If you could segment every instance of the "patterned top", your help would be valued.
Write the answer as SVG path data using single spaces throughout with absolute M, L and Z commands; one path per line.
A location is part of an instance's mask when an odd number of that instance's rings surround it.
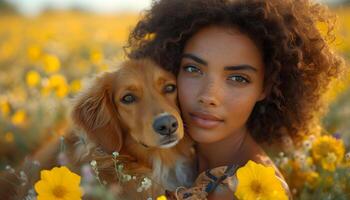
M 182 187 L 178 187 L 175 192 L 166 192 L 167 198 L 171 200 L 207 200 L 209 193 L 214 192 L 212 191 L 218 192 L 229 189 L 233 193 L 236 189 L 237 185 L 237 181 L 236 172 L 239 166 L 233 165 L 223 166 L 214 168 L 201 173 L 197 178 L 194 184 L 194 187 L 188 188 Z M 292 196 L 289 191 L 289 188 L 287 184 L 284 180 L 277 176 L 276 176 L 281 182 L 283 187 L 285 190 L 290 200 L 292 200 Z

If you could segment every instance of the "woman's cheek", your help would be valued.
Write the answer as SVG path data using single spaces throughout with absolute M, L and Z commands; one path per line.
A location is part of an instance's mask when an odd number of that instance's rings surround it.
M 256 102 L 256 101 L 255 97 L 249 96 L 245 96 L 244 94 L 238 95 L 236 93 L 236 96 L 231 96 L 226 99 L 227 104 L 226 102 L 227 108 L 226 106 L 225 110 L 229 111 L 230 115 L 231 115 L 230 119 L 235 119 L 239 121 L 243 121 L 243 122 L 247 121 L 253 109 Z
M 181 107 L 186 107 L 194 101 L 195 96 L 195 92 L 197 89 L 198 88 L 195 82 L 195 81 L 185 77 L 180 76 L 177 81 L 178 81 L 177 86 L 178 84 L 178 90 L 179 102 Z

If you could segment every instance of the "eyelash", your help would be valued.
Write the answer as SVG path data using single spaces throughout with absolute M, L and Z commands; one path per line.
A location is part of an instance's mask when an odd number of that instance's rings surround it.
M 196 67 L 192 65 L 187 65 L 183 67 L 183 70 L 188 73 L 202 73 L 199 71 L 201 70 Z M 189 68 L 193 68 L 197 71 L 196 72 L 192 71 L 188 71 Z
M 234 76 L 230 76 L 229 79 L 229 80 L 233 80 L 230 78 L 236 77 L 242 80 L 244 81 L 237 81 L 236 79 L 236 82 L 244 84 L 250 83 L 250 81 L 246 78 L 240 75 L 232 75 Z
M 242 83 L 240 84 L 245 84 L 250 83 L 250 80 L 247 78 L 243 76 L 239 75 L 235 75 L 231 76 L 227 79 L 230 80 L 231 80 L 235 82 Z M 198 73 L 202 74 L 202 72 L 196 67 L 192 65 L 187 65 L 183 67 L 183 70 L 188 73 Z M 230 79 L 234 77 L 237 77 L 244 81 L 240 81 Z M 193 68 L 197 71 L 189 71 L 188 72 L 189 68 Z

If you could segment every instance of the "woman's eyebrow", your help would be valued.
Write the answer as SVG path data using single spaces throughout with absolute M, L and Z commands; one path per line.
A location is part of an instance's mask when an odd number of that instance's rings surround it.
M 246 70 L 250 71 L 257 72 L 257 69 L 251 66 L 252 65 L 245 64 L 241 64 L 243 65 L 228 66 L 224 67 L 224 70 L 229 71 Z M 204 60 L 193 54 L 187 53 L 186 53 L 182 55 L 182 58 L 188 58 L 193 60 L 198 63 L 202 64 L 206 66 L 209 64 Z
M 251 66 L 252 65 L 245 64 L 240 65 L 230 66 L 224 67 L 224 70 L 229 71 L 243 70 L 254 71 L 252 72 L 257 72 L 257 69 Z
M 189 58 L 193 60 L 198 63 L 202 64 L 206 66 L 209 64 L 204 60 L 200 58 L 199 57 L 189 53 L 186 53 L 182 55 L 182 58 Z

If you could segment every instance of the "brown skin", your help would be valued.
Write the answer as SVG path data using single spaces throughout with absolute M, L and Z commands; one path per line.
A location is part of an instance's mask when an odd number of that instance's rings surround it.
M 262 100 L 265 96 L 263 89 L 264 67 L 262 63 L 260 52 L 252 41 L 246 36 L 238 32 L 238 30 L 214 26 L 209 26 L 201 30 L 190 39 L 185 47 L 184 54 L 190 54 L 196 56 L 208 64 L 202 64 L 191 58 L 184 57 L 182 60 L 178 77 L 178 84 L 179 100 L 184 120 L 187 126 L 187 130 L 190 135 L 198 144 L 198 152 L 207 162 L 209 168 L 240 162 L 237 158 L 231 158 L 235 153 L 240 150 L 241 145 L 245 143 L 244 137 L 249 133 L 246 127 L 246 123 L 253 108 L 257 101 Z M 216 127 L 211 128 L 206 128 L 197 123 L 193 113 L 202 112 L 214 115 L 220 119 Z M 254 70 L 246 68 L 230 70 L 226 70 L 225 67 L 230 66 L 241 66 L 244 65 L 250 65 Z M 215 120 L 201 120 L 205 123 L 210 123 Z M 247 148 L 256 148 L 253 146 Z
M 246 36 L 233 29 L 214 27 L 208 27 L 203 29 L 193 36 L 188 42 L 185 47 L 184 54 L 190 54 L 206 62 L 208 64 L 202 64 L 191 58 L 184 57 L 181 63 L 178 78 L 179 98 L 183 116 L 188 125 L 188 130 L 191 136 L 199 143 L 213 143 L 218 142 L 232 135 L 238 136 L 246 132 L 245 124 L 256 102 L 263 99 L 265 96 L 263 89 L 264 68 L 259 51 L 252 41 Z M 206 129 L 196 126 L 190 115 L 195 112 L 200 112 L 209 113 L 216 116 L 223 121 L 218 126 L 213 129 Z M 249 68 L 227 70 L 229 69 L 224 69 L 229 66 L 236 67 L 246 65 L 252 66 L 253 71 Z
M 197 142 L 197 153 L 199 160 L 199 173 L 212 168 L 232 164 L 244 165 L 249 160 L 273 166 L 277 169 L 257 142 L 252 138 L 247 126 L 247 122 L 256 102 L 263 100 L 266 96 L 263 88 L 264 72 L 264 66 L 261 53 L 252 40 L 244 34 L 240 33 L 238 29 L 219 26 L 209 26 L 202 29 L 191 38 L 189 40 L 185 46 L 184 53 L 181 63 L 177 80 L 178 84 L 178 91 L 180 106 L 188 134 Z M 228 191 L 224 194 L 211 194 L 210 199 L 232 199 L 232 191 Z M 199 112 L 215 116 L 218 119 L 209 119 L 195 114 Z M 227 70 L 227 66 L 235 66 L 234 69 Z M 251 66 L 249 68 L 245 67 L 240 68 L 236 66 Z M 214 126 L 205 126 L 208 124 L 217 124 Z

